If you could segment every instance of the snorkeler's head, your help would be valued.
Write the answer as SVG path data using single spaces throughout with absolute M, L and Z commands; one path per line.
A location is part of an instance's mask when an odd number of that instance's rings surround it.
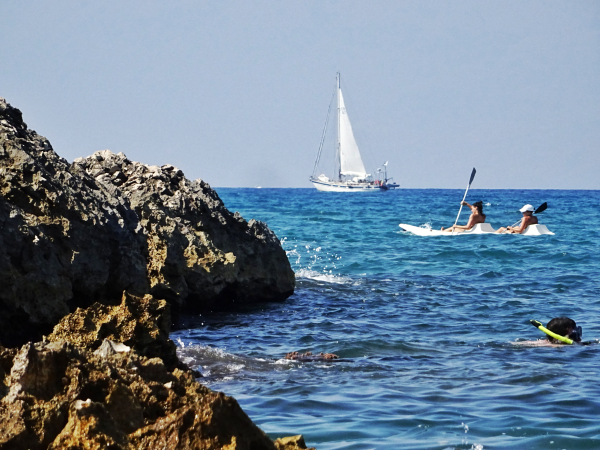
M 546 326 L 547 329 L 557 334 L 568 338 L 575 342 L 581 342 L 582 334 L 582 328 L 579 326 L 577 326 L 575 321 L 569 318 L 565 317 L 560 317 L 558 318 L 553 318 Z M 548 340 L 553 343 L 560 343 L 557 339 L 547 336 Z

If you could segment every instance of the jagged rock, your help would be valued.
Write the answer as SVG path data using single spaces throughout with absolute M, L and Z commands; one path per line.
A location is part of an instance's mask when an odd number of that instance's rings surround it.
M 61 319 L 47 339 L 51 342 L 65 341 L 83 349 L 94 351 L 100 348 L 102 344 L 106 344 L 101 356 L 119 351 L 107 341 L 113 341 L 129 347 L 141 355 L 151 357 L 160 357 L 168 367 L 175 368 L 178 364 L 175 344 L 169 339 L 170 319 L 169 305 L 166 301 L 154 299 L 150 294 L 140 298 L 128 293 L 123 293 L 121 305 L 115 306 L 108 306 L 97 303 L 85 309 L 78 308 L 74 313 L 68 315 Z
M 47 139 L 26 128 L 20 111 L 0 97 L 0 286 L 0 342 L 7 346 L 20 345 L 29 340 L 39 340 L 66 314 L 78 307 L 86 307 L 96 302 L 108 305 L 117 305 L 124 290 L 139 296 L 148 294 L 165 299 L 171 304 L 173 314 L 230 308 L 251 302 L 283 300 L 293 293 L 295 281 L 290 265 L 278 239 L 265 224 L 253 220 L 246 222 L 240 215 L 229 213 L 216 193 L 202 180 L 188 181 L 181 171 L 170 165 L 152 166 L 130 161 L 122 153 L 116 154 L 106 150 L 70 164 L 55 153 Z
M 98 349 L 94 351 L 94 354 L 104 358 L 117 353 L 127 352 L 131 350 L 131 348 L 121 343 L 116 342 L 105 338 L 103 342 Z
M 284 299 L 293 292 L 295 279 L 278 239 L 265 224 L 230 213 L 206 183 L 186 180 L 181 171 L 169 165 L 160 167 L 131 162 L 124 155 L 103 151 L 71 164 L 58 156 L 46 139 L 27 129 L 20 112 L 0 98 L 0 283 L 0 342 L 20 348 L 0 348 L 0 449 L 188 449 L 289 450 L 306 447 L 301 436 L 281 439 L 275 444 L 249 419 L 234 399 L 208 389 L 195 381 L 197 373 L 178 361 L 173 342 L 169 340 L 170 310 L 190 312 L 258 301 Z M 21 344 L 49 333 L 43 342 Z
M 232 214 L 226 209 L 216 193 L 202 180 L 190 181 L 185 178 L 182 171 L 170 165 L 152 166 L 130 161 L 122 153 L 116 154 L 104 149 L 89 157 L 76 159 L 72 167 L 94 177 L 98 184 L 108 195 L 124 199 L 137 216 L 141 229 L 147 237 L 149 255 L 152 261 L 148 268 L 151 288 L 155 295 L 174 300 L 191 296 L 222 301 L 233 300 L 243 291 L 245 298 L 254 296 L 256 291 L 261 293 L 254 300 L 269 299 L 273 296 L 263 285 L 270 283 L 272 293 L 291 293 L 290 287 L 294 282 L 289 264 L 280 259 L 285 256 L 275 235 L 264 223 L 253 220 L 247 222 L 238 214 Z M 259 261 L 259 267 L 253 267 Z
M 302 435 L 292 436 L 288 437 L 280 438 L 275 441 L 275 445 L 278 450 L 300 450 L 304 449 L 311 450 L 315 450 L 315 447 L 307 448 L 304 439 Z
M 159 358 L 146 358 L 134 352 L 121 352 L 103 357 L 63 341 L 49 343 L 27 344 L 18 349 L 10 350 L 0 347 L 0 386 L 10 386 L 9 392 L 2 391 L 0 403 L 0 449 L 114 449 L 239 449 L 276 449 L 275 445 L 245 414 L 234 399 L 212 391 L 195 381 L 191 371 L 176 369 L 169 371 Z

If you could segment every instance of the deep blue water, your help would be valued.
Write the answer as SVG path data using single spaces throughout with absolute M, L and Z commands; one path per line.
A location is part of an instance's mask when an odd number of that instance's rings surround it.
M 217 189 L 226 206 L 246 217 L 266 221 L 281 239 L 297 277 L 296 293 L 284 303 L 260 305 L 234 313 L 196 317 L 187 328 L 171 335 L 182 347 L 179 354 L 202 371 L 209 387 L 235 397 L 251 418 L 273 438 L 302 433 L 308 445 L 324 449 L 600 449 L 600 316 L 600 191 L 469 190 L 468 201 L 483 200 L 488 220 L 495 228 L 515 223 L 520 217 L 519 208 L 525 203 L 549 205 L 539 220 L 557 235 L 535 237 L 500 235 L 441 237 L 419 237 L 400 231 L 398 223 L 444 227 L 453 224 L 463 190 L 400 190 L 384 193 L 320 193 L 312 189 Z M 583 326 L 583 339 L 595 342 L 588 346 L 538 347 L 513 343 L 544 337 L 528 321 L 534 318 L 544 323 L 564 314 Z M 323 363 L 303 363 L 281 360 L 285 353 L 292 351 L 334 352 L 344 361 Z M 463 210 L 460 223 L 464 223 L 469 214 Z

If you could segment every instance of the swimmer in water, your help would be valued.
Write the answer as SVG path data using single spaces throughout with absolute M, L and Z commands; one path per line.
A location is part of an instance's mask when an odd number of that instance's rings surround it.
M 582 345 L 589 345 L 593 342 L 582 342 L 582 327 L 577 325 L 575 321 L 566 317 L 558 317 L 549 321 L 545 328 L 541 322 L 534 320 L 530 320 L 531 324 L 546 334 L 546 339 L 542 339 L 526 341 L 517 341 L 513 342 L 514 345 L 534 347 L 557 347 L 567 345 L 571 345 L 576 343 Z
M 580 343 L 582 336 L 582 327 L 577 325 L 575 321 L 566 317 L 560 317 L 558 318 L 554 318 L 547 323 L 546 329 L 560 336 L 566 337 L 574 342 Z M 545 335 L 548 341 L 554 344 L 562 344 L 564 343 L 549 335 Z

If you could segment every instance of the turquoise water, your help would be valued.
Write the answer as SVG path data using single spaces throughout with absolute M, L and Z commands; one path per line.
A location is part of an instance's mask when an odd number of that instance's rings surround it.
M 600 231 L 600 191 L 550 191 L 470 190 L 467 201 L 483 200 L 488 220 L 494 227 L 511 225 L 521 217 L 517 210 L 525 203 L 549 205 L 539 220 L 557 235 L 532 237 L 503 235 L 419 237 L 400 231 L 398 223 L 444 227 L 453 224 L 463 190 L 400 190 L 384 193 L 324 194 L 311 189 L 217 189 L 228 209 L 268 223 L 281 239 L 297 277 L 297 292 L 284 303 L 263 304 L 234 313 L 217 313 L 188 319 L 187 328 L 171 335 L 181 346 L 179 355 L 205 373 L 204 384 L 235 397 L 251 418 L 272 437 L 303 433 L 308 445 L 319 449 L 600 449 L 600 344 Z M 529 322 L 530 318 L 545 322 L 565 314 L 583 327 L 583 339 L 595 342 L 588 346 L 539 347 L 513 344 L 543 337 Z M 302 363 L 282 360 L 284 354 L 292 351 L 335 352 L 343 361 Z M 465 222 L 469 214 L 464 210 L 460 222 Z

